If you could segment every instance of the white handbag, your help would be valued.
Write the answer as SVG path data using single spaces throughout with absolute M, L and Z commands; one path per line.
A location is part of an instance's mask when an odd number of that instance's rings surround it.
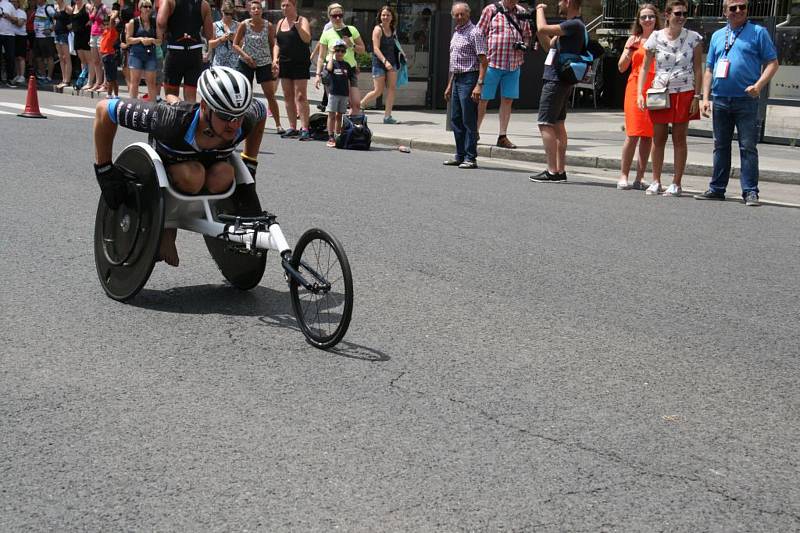
M 670 109 L 670 97 L 668 91 L 668 87 L 662 88 L 652 88 L 647 90 L 646 95 L 646 108 L 653 111 L 666 109 Z

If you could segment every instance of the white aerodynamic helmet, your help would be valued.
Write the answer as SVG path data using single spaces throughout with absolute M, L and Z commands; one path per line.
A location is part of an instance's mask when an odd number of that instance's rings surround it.
M 198 81 L 198 91 L 204 102 L 214 111 L 234 116 L 240 116 L 246 112 L 252 102 L 252 88 L 248 79 L 241 73 L 229 67 L 215 66 L 204 70 Z

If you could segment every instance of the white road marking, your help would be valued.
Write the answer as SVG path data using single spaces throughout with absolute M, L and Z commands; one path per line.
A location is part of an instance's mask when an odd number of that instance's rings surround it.
M 49 116 L 70 118 L 81 118 L 90 119 L 94 117 L 85 115 L 56 110 L 56 109 L 41 107 L 39 109 L 42 114 Z M 19 113 L 23 113 L 25 106 L 18 103 L 6 102 L 0 102 L 0 106 L 13 108 L 18 110 Z
M 95 113 L 95 108 L 93 107 L 68 106 L 64 105 L 54 105 L 54 107 L 75 111 L 89 113 L 93 116 Z

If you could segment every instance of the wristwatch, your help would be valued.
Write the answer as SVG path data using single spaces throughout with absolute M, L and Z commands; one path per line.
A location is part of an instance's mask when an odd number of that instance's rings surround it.
M 479 79 L 477 82 L 477 85 L 484 85 L 484 80 Z

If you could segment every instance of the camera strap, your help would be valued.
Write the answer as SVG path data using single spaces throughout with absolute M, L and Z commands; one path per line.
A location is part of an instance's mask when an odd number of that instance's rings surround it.
M 496 13 L 503 14 L 511 26 L 518 32 L 520 36 L 520 40 L 524 41 L 524 33 L 516 22 L 511 16 L 509 12 L 502 6 L 501 2 L 495 2 Z

